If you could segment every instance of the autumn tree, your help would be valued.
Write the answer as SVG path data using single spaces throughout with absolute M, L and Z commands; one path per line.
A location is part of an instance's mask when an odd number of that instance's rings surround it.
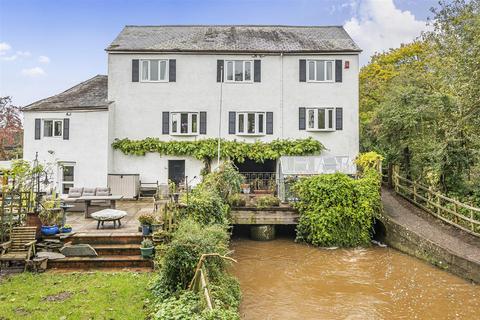
M 16 151 L 15 149 L 21 145 L 22 141 L 22 132 L 23 132 L 20 108 L 11 104 L 11 97 L 7 96 L 5 97 L 0 97 L 0 160 L 6 160 L 10 159 L 15 155 Z

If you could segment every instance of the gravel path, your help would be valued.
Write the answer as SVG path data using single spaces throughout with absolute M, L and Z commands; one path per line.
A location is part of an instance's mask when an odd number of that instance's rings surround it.
M 423 237 L 445 249 L 457 255 L 480 264 L 480 238 L 469 234 L 453 226 L 448 225 L 430 214 L 420 209 L 399 196 L 395 194 L 393 190 L 382 188 L 382 202 L 384 207 L 385 215 L 400 224 L 404 226 L 409 230 Z

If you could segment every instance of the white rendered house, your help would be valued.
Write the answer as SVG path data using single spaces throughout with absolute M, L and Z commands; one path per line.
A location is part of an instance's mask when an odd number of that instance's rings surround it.
M 198 177 L 205 164 L 191 157 L 160 156 L 156 153 L 148 153 L 144 156 L 130 156 L 110 147 L 115 138 L 138 140 L 154 136 L 162 140 L 193 140 L 209 138 L 218 138 L 248 142 L 311 137 L 320 141 L 327 149 L 321 156 L 355 159 L 359 149 L 358 98 L 359 48 L 342 27 L 244 26 L 126 26 L 108 48 L 108 76 L 96 76 L 60 94 L 34 103 L 24 108 L 24 159 L 33 160 L 37 151 L 40 161 L 58 164 L 56 182 L 59 190 L 65 192 L 73 185 L 80 187 L 106 186 L 108 174 L 139 174 L 141 181 L 165 183 L 180 176 Z M 277 163 L 263 164 L 258 171 L 276 171 Z

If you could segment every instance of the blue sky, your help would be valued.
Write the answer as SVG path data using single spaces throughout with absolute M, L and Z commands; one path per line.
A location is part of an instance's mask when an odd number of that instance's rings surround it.
M 204 1 L 184 0 L 158 1 L 146 0 L 0 0 L 0 96 L 11 95 L 15 104 L 22 106 L 57 93 L 97 74 L 107 74 L 107 58 L 104 50 L 125 25 L 198 24 L 276 24 L 299 25 L 343 25 L 365 52 L 361 56 L 362 63 L 367 63 L 370 55 L 374 52 L 398 46 L 403 42 L 409 42 L 425 29 L 425 22 L 430 15 L 429 9 L 436 4 L 437 0 L 208 0 Z

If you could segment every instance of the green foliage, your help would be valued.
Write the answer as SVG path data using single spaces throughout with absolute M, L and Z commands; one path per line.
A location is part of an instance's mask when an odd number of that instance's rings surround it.
M 253 143 L 249 143 L 233 141 L 221 140 L 221 158 L 234 160 L 239 162 L 243 162 L 248 158 L 258 162 L 262 162 L 266 160 L 275 160 L 284 155 L 303 155 L 320 153 L 324 148 L 320 142 L 309 137 L 308 139 L 286 140 L 275 140 L 268 143 L 257 141 Z M 163 141 L 157 138 L 146 138 L 142 140 L 131 140 L 127 138 L 123 139 L 117 139 L 112 143 L 112 147 L 123 152 L 124 154 L 142 156 L 149 152 L 156 152 L 161 155 L 180 156 L 190 156 L 203 161 L 209 161 L 213 159 L 217 156 L 217 139 L 204 139 L 193 141 Z
M 223 255 L 228 252 L 228 247 L 229 235 L 225 226 L 216 224 L 214 225 L 204 226 L 190 219 L 187 219 L 180 222 L 177 230 L 174 234 L 172 240 L 160 255 L 160 276 L 154 290 L 158 296 L 164 296 L 172 293 L 179 289 L 186 289 L 193 277 L 196 265 L 202 254 L 215 252 Z M 224 259 L 213 258 L 209 262 L 208 267 L 211 272 L 224 268 Z
M 155 221 L 155 217 L 153 214 L 149 213 L 143 213 L 145 214 L 141 214 L 138 218 L 138 222 L 139 221 L 141 225 L 152 225 Z
M 479 150 L 480 146 L 480 118 L 478 112 L 478 102 L 480 98 L 480 40 L 480 0 L 455 0 L 448 2 L 442 2 L 433 10 L 432 29 L 415 42 L 373 57 L 370 64 L 361 69 L 360 80 L 361 150 L 375 150 L 385 156 L 387 162 L 399 164 L 403 174 L 410 178 L 432 186 L 446 193 L 459 195 L 463 198 L 469 198 L 475 194 L 480 172 Z
M 186 199 L 186 195 L 182 195 L 181 202 L 186 205 L 179 213 L 179 218 L 191 218 L 203 224 L 212 224 L 216 223 L 221 224 L 227 224 L 229 217 L 229 207 L 215 190 L 205 188 L 202 186 L 197 186 L 188 196 L 188 203 Z
M 142 240 L 141 245 L 142 248 L 151 248 L 155 245 L 153 245 L 153 241 L 151 239 L 145 238 L 146 239 Z
M 241 195 L 243 194 L 237 193 L 230 196 L 229 195 L 228 201 L 229 205 L 233 207 L 242 207 L 246 206 L 246 200 L 244 196 Z
M 201 183 L 197 188 L 201 187 L 200 188 L 212 190 L 218 194 L 225 201 L 228 199 L 229 195 L 234 194 L 240 192 L 241 188 L 240 186 L 244 179 L 244 177 L 240 174 L 231 161 L 224 161 L 217 170 L 204 176 L 204 177 Z
M 359 154 L 355 160 L 355 164 L 360 168 L 363 170 L 371 169 L 375 169 L 379 171 L 381 163 L 382 162 L 384 158 L 379 154 L 373 151 L 368 152 Z
M 266 196 L 261 196 L 256 198 L 256 204 L 257 208 L 266 208 L 270 207 L 279 206 L 280 202 L 280 200 L 276 197 L 272 195 L 264 195 Z
M 342 173 L 320 175 L 301 179 L 294 185 L 294 190 L 300 200 L 294 204 L 301 214 L 297 228 L 297 240 L 306 242 L 318 246 L 331 246 L 350 247 L 366 245 L 370 244 L 370 238 L 374 216 L 381 209 L 380 188 L 380 181 L 379 172 L 371 169 L 366 171 L 363 178 L 355 180 Z
M 196 266 L 202 254 L 211 253 L 227 254 L 229 250 L 228 246 L 229 236 L 226 226 L 217 224 L 206 226 L 189 219 L 180 221 L 177 231 L 173 235 L 172 240 L 169 244 L 158 248 L 159 253 L 159 264 L 160 270 L 158 278 L 153 287 L 153 292 L 156 298 L 153 314 L 153 319 L 238 319 L 237 311 L 241 296 L 238 281 L 227 273 L 225 260 L 218 257 L 209 257 L 204 264 L 209 281 L 208 286 L 214 310 L 207 312 L 196 294 L 186 290 L 194 275 Z

